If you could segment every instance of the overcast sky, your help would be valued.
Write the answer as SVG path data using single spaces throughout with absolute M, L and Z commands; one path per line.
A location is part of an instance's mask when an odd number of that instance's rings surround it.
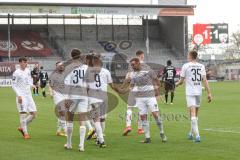
M 188 0 L 188 4 L 195 4 L 198 6 L 195 10 L 195 16 L 190 16 L 189 19 L 189 24 L 191 27 L 193 23 L 229 23 L 229 28 L 230 32 L 240 29 L 240 22 L 239 13 L 240 7 L 237 0 Z M 111 3 L 118 4 L 116 3 L 131 4 L 150 4 L 151 0 L 122 0 L 120 1 L 114 0 L 65 0 L 0 0 L 0 2 L 3 1 L 15 1 L 21 2 L 19 1 L 32 2 L 62 2 L 67 3 L 65 2 L 72 3 Z M 157 0 L 152 0 L 153 3 L 157 5 Z

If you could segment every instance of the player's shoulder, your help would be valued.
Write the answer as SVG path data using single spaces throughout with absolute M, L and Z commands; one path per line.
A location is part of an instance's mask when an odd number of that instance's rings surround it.
M 101 71 L 105 73 L 110 73 L 110 71 L 109 70 L 105 68 L 101 68 Z
M 166 66 L 166 69 L 169 70 L 175 69 L 175 67 L 173 66 Z
M 205 65 L 201 63 L 197 62 L 197 66 L 198 65 L 202 67 L 205 67 Z
M 20 69 L 19 68 L 17 69 L 13 72 L 14 75 L 15 73 L 15 75 L 20 73 Z
M 80 67 L 84 69 L 88 69 L 88 65 L 84 64 L 80 65 Z
M 188 62 L 184 64 L 183 64 L 182 68 L 185 68 L 191 65 L 191 64 L 192 63 Z

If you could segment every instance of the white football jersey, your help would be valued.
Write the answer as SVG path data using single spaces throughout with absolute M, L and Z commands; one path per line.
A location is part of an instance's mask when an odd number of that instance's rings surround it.
M 107 90 L 108 84 L 113 83 L 112 79 L 111 74 L 108 69 L 102 68 L 89 67 L 86 77 L 89 91 L 88 89 L 89 102 L 90 104 L 95 103 L 97 103 L 105 101 L 107 98 Z
M 134 87 L 132 91 L 139 92 L 153 91 L 154 90 L 153 81 L 153 80 L 157 78 L 156 73 L 155 75 L 154 71 L 150 70 L 149 71 L 145 70 L 140 70 L 142 71 L 134 72 L 133 73 L 131 83 L 132 84 L 134 84 Z
M 205 66 L 202 64 L 195 62 L 196 63 L 190 62 L 185 64 L 184 64 L 181 71 L 181 77 L 185 78 L 186 85 L 186 95 L 201 95 L 202 93 L 202 82 L 203 76 L 206 76 Z
M 85 75 L 87 71 L 88 67 L 87 65 L 81 64 L 81 65 L 70 72 L 66 77 L 64 81 L 64 84 L 70 86 L 68 94 L 69 98 L 72 99 L 86 98 L 87 94 L 87 84 L 85 80 Z
M 113 83 L 113 82 L 110 71 L 104 68 L 101 68 L 100 72 L 99 73 L 95 71 L 95 74 L 94 71 L 94 67 L 93 69 L 93 73 L 89 73 L 92 74 L 88 81 L 88 85 L 90 89 L 99 90 L 103 90 L 101 91 L 107 92 L 107 90 L 108 84 Z
M 18 69 L 14 71 L 12 79 L 12 87 L 18 97 L 19 96 L 31 95 L 31 87 L 33 84 L 33 82 L 30 71 L 27 67 L 25 70 Z

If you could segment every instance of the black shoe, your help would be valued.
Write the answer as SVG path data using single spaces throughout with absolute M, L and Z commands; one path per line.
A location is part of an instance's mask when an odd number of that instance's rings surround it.
M 96 145 L 100 145 L 100 141 L 98 140 L 96 140 L 95 143 Z
M 102 148 L 106 148 L 106 146 L 105 142 L 103 142 L 99 144 L 99 147 Z
M 164 133 L 160 133 L 160 136 L 162 140 L 162 142 L 167 142 L 167 138 L 165 134 Z
M 146 138 L 143 142 L 142 140 L 141 143 L 151 143 L 151 139 L 150 138 Z

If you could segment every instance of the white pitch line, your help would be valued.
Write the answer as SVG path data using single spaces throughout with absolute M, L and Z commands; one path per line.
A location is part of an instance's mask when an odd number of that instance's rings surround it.
M 227 133 L 233 133 L 240 134 L 240 132 L 236 131 L 228 130 L 218 129 L 214 129 L 208 128 L 210 129 L 203 129 L 206 131 L 218 132 Z

